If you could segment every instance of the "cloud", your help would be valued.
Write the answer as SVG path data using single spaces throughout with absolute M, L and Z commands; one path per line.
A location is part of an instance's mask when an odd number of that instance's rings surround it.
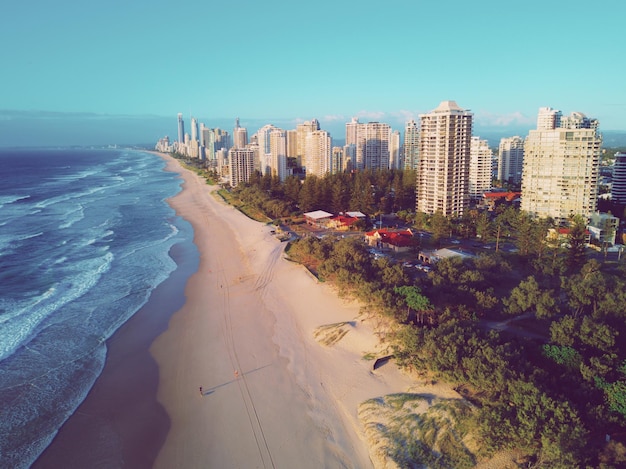
M 493 113 L 488 111 L 479 111 L 474 114 L 476 124 L 486 127 L 509 127 L 524 126 L 522 127 L 532 126 L 536 121 L 536 116 L 528 117 L 518 110 L 510 113 L 504 114 Z

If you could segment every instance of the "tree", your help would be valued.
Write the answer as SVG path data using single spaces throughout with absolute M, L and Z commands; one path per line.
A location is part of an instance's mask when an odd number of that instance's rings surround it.
M 567 264 L 570 270 L 574 270 L 582 266 L 585 260 L 586 228 L 585 220 L 579 215 L 572 217 L 570 231 L 568 238 L 568 243 L 569 245 L 567 257 Z
M 513 289 L 509 297 L 502 299 L 508 313 L 513 314 L 520 314 L 534 310 L 536 317 L 540 318 L 553 316 L 559 311 L 554 297 L 554 293 L 550 290 L 541 290 L 534 276 L 529 276 Z
M 403 296 L 407 306 L 406 321 L 410 316 L 410 310 L 413 309 L 417 314 L 417 322 L 424 323 L 424 315 L 432 311 L 433 307 L 428 298 L 421 294 L 421 290 L 415 286 L 401 286 L 394 288 L 394 292 Z
M 430 227 L 433 234 L 433 241 L 437 242 L 440 239 L 449 235 L 451 229 L 451 225 L 449 219 L 443 215 L 442 211 L 436 211 L 432 216 L 430 222 Z

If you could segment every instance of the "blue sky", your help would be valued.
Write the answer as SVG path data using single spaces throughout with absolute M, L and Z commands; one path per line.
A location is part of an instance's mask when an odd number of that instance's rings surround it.
M 574 110 L 599 119 L 601 130 L 626 130 L 626 36 L 623 31 L 626 4 L 621 0 L 555 2 L 550 0 L 518 2 L 489 1 L 349 0 L 307 2 L 277 1 L 216 1 L 110 0 L 90 3 L 83 0 L 32 0 L 28 2 L 10 2 L 3 7 L 3 25 L 0 31 L 2 78 L 0 85 L 0 146 L 13 145 L 16 140 L 42 144 L 55 139 L 79 144 L 106 138 L 129 143 L 135 130 L 138 143 L 176 134 L 176 113 L 183 112 L 187 122 L 192 114 L 211 127 L 231 128 L 236 116 L 253 132 L 266 122 L 292 129 L 297 122 L 315 118 L 338 139 L 351 116 L 388 123 L 401 131 L 405 121 L 435 108 L 443 100 L 454 100 L 462 107 L 474 111 L 476 130 L 496 128 L 516 130 L 534 127 L 538 107 L 551 106 L 568 114 Z

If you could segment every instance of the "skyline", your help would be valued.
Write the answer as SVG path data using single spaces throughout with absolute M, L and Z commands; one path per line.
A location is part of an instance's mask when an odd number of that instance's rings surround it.
M 477 129 L 523 130 L 534 128 L 539 107 L 549 106 L 568 114 L 576 110 L 599 120 L 601 131 L 626 130 L 626 87 L 623 83 L 626 65 L 616 60 L 625 42 L 619 31 L 626 5 L 609 0 L 604 8 L 588 8 L 588 2 L 570 2 L 566 8 L 533 0 L 512 11 L 491 0 L 477 5 L 459 1 L 443 4 L 392 1 L 383 7 L 373 2 L 290 4 L 276 0 L 262 3 L 244 1 L 215 8 L 200 2 L 139 1 L 132 3 L 85 4 L 74 0 L 62 0 L 49 5 L 14 3 L 7 7 L 6 17 L 14 19 L 0 31 L 1 42 L 12 45 L 0 51 L 1 63 L 8 64 L 0 91 L 0 147 L 28 142 L 35 145 L 62 139 L 95 140 L 122 143 L 135 131 L 138 143 L 149 142 L 176 132 L 176 115 L 181 111 L 187 121 L 193 115 L 206 125 L 231 131 L 237 116 L 251 133 L 268 122 L 285 129 L 314 118 L 337 139 L 345 138 L 340 132 L 354 115 L 362 121 L 381 121 L 402 132 L 405 122 L 433 109 L 443 100 L 453 100 L 473 113 Z

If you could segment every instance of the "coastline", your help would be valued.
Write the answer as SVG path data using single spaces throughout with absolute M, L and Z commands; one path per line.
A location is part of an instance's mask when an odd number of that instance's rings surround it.
M 177 266 L 167 279 L 155 288 L 148 300 L 107 342 L 107 357 L 103 370 L 85 399 L 60 429 L 54 439 L 33 464 L 31 468 L 86 467 L 126 467 L 151 468 L 170 427 L 169 418 L 156 398 L 158 379 L 158 366 L 148 351 L 151 342 L 166 329 L 170 317 L 185 301 L 183 293 L 185 282 L 197 265 L 194 253 L 179 244 L 172 247 L 170 254 Z
M 359 405 L 366 400 L 397 392 L 437 392 L 441 390 L 419 385 L 391 364 L 374 371 L 365 356 L 381 352 L 372 324 L 360 314 L 361 304 L 341 299 L 330 286 L 317 283 L 302 266 L 282 260 L 284 245 L 271 234 L 271 227 L 249 219 L 211 194 L 216 189 L 168 155 L 159 154 L 167 163 L 165 170 L 179 173 L 183 181 L 181 192 L 167 201 L 193 228 L 197 256 L 171 251 L 178 268 L 152 294 L 147 304 L 111 338 L 105 368 L 87 397 L 32 467 L 92 467 L 104 462 L 109 467 L 356 467 L 383 467 L 374 455 L 358 415 Z M 318 328 L 344 322 L 348 333 L 335 345 L 323 346 L 313 337 Z M 153 320 L 159 324 L 147 327 Z

